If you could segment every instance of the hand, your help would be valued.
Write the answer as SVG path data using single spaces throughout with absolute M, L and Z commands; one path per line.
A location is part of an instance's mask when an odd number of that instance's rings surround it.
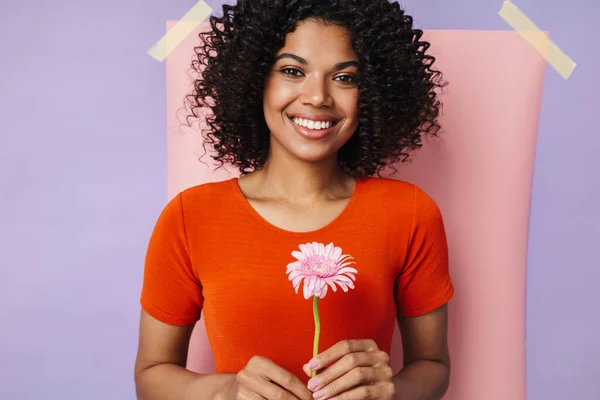
M 389 364 L 389 357 L 387 353 L 379 350 L 375 342 L 371 340 L 346 340 L 338 343 L 320 354 L 302 368 L 310 376 L 313 369 L 322 371 L 308 382 L 308 388 L 312 390 L 314 399 L 319 400 L 331 399 L 342 400 L 356 400 L 369 399 L 388 400 L 393 399 L 395 392 L 395 387 L 392 381 L 393 372 Z
M 226 390 L 228 394 L 226 398 L 230 400 L 252 400 L 256 399 L 277 400 L 312 400 L 312 394 L 298 377 L 280 367 L 270 360 L 263 357 L 255 356 L 248 363 L 241 371 L 237 373 Z

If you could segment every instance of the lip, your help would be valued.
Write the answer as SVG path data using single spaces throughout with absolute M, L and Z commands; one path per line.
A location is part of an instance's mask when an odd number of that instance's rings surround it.
M 298 134 L 307 139 L 312 140 L 318 140 L 323 139 L 327 137 L 333 133 L 337 128 L 337 124 L 327 129 L 313 130 L 300 126 L 293 122 L 292 117 L 292 116 L 287 117 Z M 327 118 L 323 119 L 314 119 L 305 117 L 305 119 L 311 119 L 315 121 L 331 120 L 331 116 L 327 116 Z M 293 117 L 302 118 L 299 114 L 295 114 Z M 340 122 L 336 118 L 334 121 Z

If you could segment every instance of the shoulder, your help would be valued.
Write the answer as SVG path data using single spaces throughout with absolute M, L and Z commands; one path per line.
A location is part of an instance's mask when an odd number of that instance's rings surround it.
M 398 180 L 389 178 L 383 178 L 370 177 L 366 178 L 361 178 L 361 183 L 370 193 L 379 194 L 398 194 L 411 195 L 414 191 L 415 185 L 411 183 L 402 180 Z
M 386 178 L 362 178 L 362 189 L 364 196 L 366 202 L 373 204 L 384 204 L 389 207 L 408 211 L 413 214 L 416 219 L 425 218 L 436 218 L 440 212 L 438 205 L 432 196 L 416 184 L 401 180 Z
M 235 190 L 237 182 L 233 179 L 223 181 L 206 183 L 188 188 L 178 193 L 170 199 L 164 207 L 161 213 L 161 219 L 173 222 L 177 221 L 181 222 L 193 219 L 203 218 L 208 215 L 218 214 L 221 209 L 230 207 L 237 198 Z
M 388 196 L 395 199 L 403 198 L 409 201 L 416 202 L 425 202 L 427 203 L 434 202 L 433 198 L 420 187 L 416 184 L 401 180 L 386 178 L 376 178 L 371 177 L 367 178 L 361 178 L 361 183 L 365 190 L 363 191 L 369 196 L 375 197 L 384 196 Z
M 224 181 L 209 182 L 188 188 L 179 193 L 177 197 L 179 197 L 183 208 L 187 210 L 191 207 L 200 206 L 205 207 L 218 205 L 228 201 L 235 197 L 235 191 L 237 183 L 236 178 L 222 180 Z

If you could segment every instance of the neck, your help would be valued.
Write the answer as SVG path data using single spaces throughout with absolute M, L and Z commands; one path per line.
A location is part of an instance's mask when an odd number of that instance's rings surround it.
M 316 162 L 308 162 L 285 156 L 278 156 L 275 151 L 270 156 L 263 168 L 255 173 L 259 179 L 262 187 L 277 197 L 284 198 L 289 201 L 301 203 L 313 201 L 317 199 L 337 197 L 342 193 L 346 192 L 353 179 L 340 168 L 336 157 Z

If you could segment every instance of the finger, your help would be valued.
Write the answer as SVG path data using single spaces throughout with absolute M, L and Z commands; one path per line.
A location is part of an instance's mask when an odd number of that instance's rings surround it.
M 373 352 L 360 352 L 347 354 L 340 360 L 331 366 L 326 368 L 309 381 L 307 387 L 312 390 L 318 390 L 331 383 L 342 376 L 359 367 L 377 367 L 376 371 L 391 370 L 389 363 L 389 355 L 383 351 L 378 350 Z M 387 373 L 380 373 L 379 380 L 383 380 L 388 379 Z
M 377 384 L 361 386 L 351 389 L 339 395 L 336 399 L 341 400 L 352 400 L 375 399 L 390 399 L 394 397 L 395 393 L 395 385 L 389 381 L 387 382 L 381 382 Z
M 290 372 L 287 371 L 270 360 L 265 358 L 259 358 L 248 364 L 248 367 L 255 373 L 261 376 L 263 381 L 274 383 L 278 387 L 290 395 L 296 396 L 294 398 L 304 399 L 312 397 L 312 394 L 299 378 Z M 282 395 L 280 391 L 279 391 L 272 395 L 270 391 L 274 390 L 273 387 L 268 387 L 263 390 L 268 390 L 266 394 L 270 396 Z M 256 391 L 261 395 L 265 396 L 265 391 Z M 278 397 L 265 397 L 268 398 L 280 398 Z
M 356 352 L 370 352 L 378 350 L 378 345 L 372 340 L 368 339 L 366 340 L 348 340 L 340 341 L 311 360 L 310 360 L 308 364 L 311 370 L 318 370 L 332 364 L 348 354 Z
M 313 397 L 317 400 L 324 400 L 329 399 L 332 397 L 348 391 L 358 386 L 368 385 L 377 382 L 376 369 L 372 367 L 360 367 L 354 369 L 316 391 L 314 392 Z
M 246 387 L 240 387 L 238 390 L 236 397 L 236 400 L 264 400 L 265 398 L 259 395 L 255 392 Z
M 372 368 L 376 363 L 377 360 L 373 357 L 372 353 L 361 352 L 348 354 L 331 366 L 326 368 L 314 377 L 309 380 L 307 386 L 311 390 L 316 391 L 321 389 L 348 374 L 352 371 L 359 368 L 370 367 Z M 357 384 L 362 382 L 356 382 Z
M 304 364 L 302 368 L 305 373 L 308 377 L 310 377 L 312 376 L 312 372 L 311 370 L 307 362 L 307 364 Z
M 294 398 L 303 399 L 307 399 L 312 397 L 312 393 L 300 379 L 293 374 L 274 364 L 273 364 L 272 368 L 267 371 L 265 371 L 264 378 L 271 381 L 291 394 L 295 396 Z
M 283 388 L 272 382 L 267 380 L 261 375 L 250 372 L 246 372 L 243 374 L 239 373 L 240 390 L 238 390 L 238 397 L 244 398 L 240 393 L 240 392 L 250 398 L 288 400 L 296 400 L 296 398 L 289 392 Z

